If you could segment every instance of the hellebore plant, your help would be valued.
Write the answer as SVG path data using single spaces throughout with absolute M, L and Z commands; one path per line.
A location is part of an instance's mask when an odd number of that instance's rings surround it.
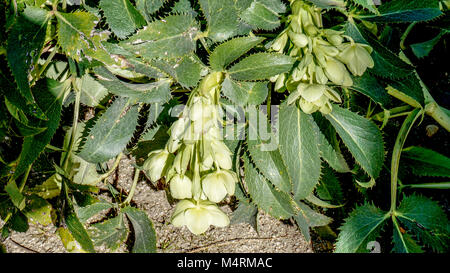
M 155 190 L 164 190 L 174 210 L 169 223 L 197 235 L 243 221 L 257 229 L 257 214 L 262 211 L 275 218 L 295 223 L 307 241 L 311 241 L 311 230 L 327 231 L 336 252 L 368 252 L 378 241 L 383 251 L 404 252 L 448 252 L 450 234 L 448 218 L 437 202 L 417 192 L 421 189 L 448 189 L 448 182 L 412 183 L 416 176 L 449 178 L 450 159 L 424 147 L 403 147 L 407 136 L 418 120 L 426 114 L 450 132 L 450 111 L 439 105 L 421 78 L 419 59 L 433 55 L 433 47 L 444 47 L 449 1 L 429 0 L 393 0 L 377 5 L 371 0 L 176 0 L 172 1 L 130 0 L 73 1 L 63 0 L 7 1 L 0 1 L 0 143 L 0 253 L 4 250 L 3 242 L 14 232 L 26 232 L 31 224 L 54 225 L 63 244 L 68 252 L 94 252 L 102 246 L 113 252 L 128 243 L 132 252 L 156 252 L 158 243 L 157 233 L 146 211 L 137 208 L 135 194 L 138 183 L 152 183 Z M 135 174 L 130 189 L 110 180 L 127 157 Z M 436 35 L 432 39 L 411 44 L 411 37 L 421 38 L 423 29 Z M 406 116 L 397 136 L 391 134 L 398 128 L 390 121 Z M 387 182 L 392 185 L 388 194 L 383 189 Z M 221 210 L 228 205 L 233 209 L 231 214 Z M 389 193 L 391 204 L 383 204 L 385 198 Z M 387 221 L 392 221 L 391 230 L 385 228 Z

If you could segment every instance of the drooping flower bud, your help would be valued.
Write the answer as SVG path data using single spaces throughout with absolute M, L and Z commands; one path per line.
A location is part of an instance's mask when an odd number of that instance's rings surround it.
M 192 181 L 185 175 L 176 174 L 170 181 L 169 186 L 172 197 L 176 199 L 185 199 L 192 198 Z
M 327 62 L 326 61 L 325 72 L 326 76 L 334 83 L 338 85 L 347 86 L 351 86 L 353 83 L 349 73 L 346 68 L 344 64 L 332 58 L 329 58 Z
M 278 37 L 272 45 L 271 48 L 275 51 L 279 52 L 283 50 L 286 44 L 288 39 L 288 36 L 285 32 Z
M 235 183 L 238 181 L 234 174 L 228 171 L 224 170 L 218 170 L 203 177 L 202 182 L 202 187 L 204 193 L 210 201 L 217 203 L 223 200 L 227 194 L 233 195 L 235 190 Z
M 290 38 L 292 41 L 297 47 L 301 48 L 305 47 L 308 43 L 308 39 L 306 35 L 305 34 L 301 34 L 293 32 L 294 31 L 289 31 L 288 33 Z
M 194 201 L 186 199 L 179 202 L 176 207 L 171 220 L 172 224 L 177 227 L 186 226 L 194 234 L 198 235 L 204 233 L 209 227 L 211 225 L 222 227 L 229 225 L 229 220 L 228 216 L 219 209 L 216 204 L 213 203 L 206 200 L 202 200 Z
M 154 182 L 158 181 L 161 177 L 165 175 L 165 171 L 166 172 L 168 167 L 172 164 L 174 156 L 164 149 L 165 150 L 159 150 L 151 152 L 146 160 L 143 165 L 144 170 L 149 174 L 151 180 Z

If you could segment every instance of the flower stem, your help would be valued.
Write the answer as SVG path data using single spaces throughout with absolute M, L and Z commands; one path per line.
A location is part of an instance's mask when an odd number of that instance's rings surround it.
M 122 204 L 122 205 L 126 205 L 130 204 L 131 201 L 134 195 L 135 191 L 139 176 L 140 172 L 141 171 L 137 168 L 135 168 L 135 172 L 132 186 L 129 193 L 127 197 Z

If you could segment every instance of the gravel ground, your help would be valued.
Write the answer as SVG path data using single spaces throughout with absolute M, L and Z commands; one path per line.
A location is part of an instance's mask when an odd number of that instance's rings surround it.
M 287 224 L 277 220 L 260 211 L 257 220 L 259 230 L 258 234 L 249 224 L 240 223 L 223 228 L 211 227 L 205 234 L 198 236 L 191 234 L 186 227 L 177 228 L 170 225 L 170 219 L 174 206 L 167 201 L 164 190 L 156 190 L 150 186 L 149 182 L 142 176 L 136 188 L 133 203 L 139 208 L 144 210 L 153 222 L 158 237 L 158 252 L 165 253 L 203 253 L 207 252 L 212 253 L 308 253 L 313 252 L 311 244 L 306 241 L 295 225 Z M 8 252 L 34 252 L 45 253 L 66 252 L 57 234 L 55 234 L 56 227 L 47 227 L 31 224 L 29 230 L 25 233 L 12 232 L 11 236 L 4 242 Z M 116 180 L 119 188 L 127 192 L 131 188 L 133 173 L 132 161 L 126 158 L 121 161 L 116 176 L 109 178 Z M 232 211 L 228 205 L 221 208 L 231 217 Z M 116 252 L 127 252 L 127 247 L 124 243 Z M 105 252 L 106 249 L 99 247 L 97 252 Z

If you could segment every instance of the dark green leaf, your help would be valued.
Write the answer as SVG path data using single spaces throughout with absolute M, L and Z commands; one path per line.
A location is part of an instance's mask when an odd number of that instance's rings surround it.
M 95 125 L 91 128 L 84 144 L 81 148 L 78 155 L 85 160 L 92 163 L 99 163 L 104 162 L 118 155 L 126 146 L 131 139 L 134 131 L 137 125 L 138 115 L 138 105 L 133 106 L 127 111 L 129 107 L 129 99 L 127 98 L 118 97 L 100 118 L 96 121 Z
M 378 9 L 381 15 L 376 15 L 360 16 L 359 18 L 367 21 L 376 22 L 390 23 L 409 22 L 415 22 L 426 21 L 431 20 L 441 15 L 442 13 L 439 7 L 439 1 L 435 0 L 395 0 L 382 4 Z
M 189 15 L 171 15 L 157 21 L 154 21 L 147 26 L 137 32 L 137 33 L 121 43 L 124 48 L 137 55 L 149 60 L 161 57 L 167 58 L 180 57 L 194 51 L 195 47 L 195 38 L 199 29 L 197 23 L 193 17 Z
M 235 81 L 227 77 L 222 84 L 222 94 L 226 97 L 232 102 L 237 105 L 244 106 L 248 104 L 251 105 L 259 105 L 265 101 L 268 93 L 267 82 L 245 82 Z
M 228 65 L 237 59 L 258 44 L 262 42 L 265 39 L 261 37 L 238 37 L 225 42 L 215 48 L 211 54 L 209 58 L 210 65 L 213 70 L 220 71 L 224 70 Z
M 304 113 L 295 105 L 290 105 L 282 104 L 280 110 L 279 116 L 280 128 L 280 151 L 288 170 L 293 186 L 293 191 L 295 200 L 299 200 L 303 199 L 309 195 L 317 184 L 320 176 L 321 164 L 319 150 L 317 143 L 317 138 L 314 133 L 316 125 L 312 117 Z
M 402 160 L 404 160 L 404 164 L 417 176 L 435 176 L 450 177 L 450 159 L 447 157 L 432 150 L 420 147 L 413 146 L 404 149 L 402 153 Z
M 295 61 L 294 59 L 288 56 L 280 54 L 272 53 L 258 53 L 249 56 L 242 60 L 238 63 L 233 66 L 228 70 L 229 74 L 233 79 L 238 80 L 261 80 L 268 79 L 273 76 L 287 72 L 291 69 Z
M 353 81 L 353 85 L 349 88 L 359 92 L 369 97 L 375 102 L 379 104 L 386 109 L 391 100 L 391 98 L 383 86 L 379 83 L 377 79 L 369 73 L 364 73 L 364 75 L 360 77 L 352 77 Z
M 450 223 L 445 213 L 438 203 L 428 198 L 414 194 L 404 198 L 401 203 L 396 212 L 401 223 L 402 223 L 415 234 L 418 238 L 420 240 L 427 245 L 440 252 L 445 252 L 448 250 L 450 242 Z
M 27 105 L 32 105 L 36 107 L 35 102 L 30 87 L 28 79 L 29 73 L 36 68 L 38 59 L 41 53 L 45 38 L 47 27 L 48 11 L 31 6 L 28 6 L 24 11 L 17 19 L 8 36 L 7 47 L 7 56 L 8 62 L 15 79 L 21 95 L 26 101 Z M 45 119 L 45 115 L 42 115 L 42 111 L 40 111 L 40 115 L 34 115 L 39 118 Z M 37 107 L 35 110 L 38 111 Z
M 106 18 L 107 23 L 113 32 L 117 37 L 122 39 L 134 32 L 136 29 L 141 27 L 147 23 L 144 18 L 139 12 L 128 0 L 100 0 L 100 7 L 103 11 Z
M 340 232 L 336 244 L 335 253 L 341 253 L 369 252 L 368 251 L 367 247 L 369 242 L 375 240 L 379 235 L 382 228 L 386 222 L 385 220 L 391 215 L 370 204 L 365 204 L 362 206 L 358 207 L 350 213 L 349 217 L 345 219 L 345 223 L 340 228 Z
M 246 10 L 241 13 L 241 19 L 253 27 L 259 29 L 272 30 L 280 26 L 280 14 L 286 12 L 286 7 L 282 1 L 278 0 L 254 0 L 251 4 Z
M 235 35 L 235 32 L 237 28 L 239 19 L 237 10 L 235 6 L 235 0 L 199 0 L 200 6 L 206 19 L 208 23 L 208 30 L 207 28 L 208 37 L 217 42 L 223 41 Z
M 277 189 L 261 175 L 260 175 L 247 156 L 244 156 L 245 182 L 248 188 L 248 190 L 253 202 L 261 209 L 273 217 L 280 219 L 286 219 L 295 215 L 295 210 L 293 206 L 294 202 L 288 194 Z
M 158 81 L 150 83 L 142 84 L 136 84 L 125 82 L 120 80 L 114 75 L 105 67 L 98 67 L 94 69 L 98 77 L 98 82 L 106 88 L 110 92 L 116 95 L 123 97 L 127 97 L 131 99 L 134 103 L 141 102 L 148 103 L 163 102 L 167 102 L 170 98 L 170 83 L 168 79 L 162 79 Z
M 127 216 L 131 222 L 134 230 L 135 239 L 132 251 L 134 253 L 156 253 L 156 234 L 154 229 L 153 224 L 145 212 L 135 208 L 128 206 L 122 210 Z
M 49 118 L 48 122 L 42 121 L 38 123 L 38 127 L 47 127 L 47 130 L 39 134 L 24 138 L 21 153 L 19 157 L 19 162 L 16 168 L 14 176 L 16 178 L 20 176 L 34 161 L 44 149 L 45 147 L 50 141 L 58 128 L 61 114 L 62 100 L 65 92 L 68 87 L 66 83 L 60 83 L 50 79 L 45 79 L 38 82 L 34 88 L 37 102 L 40 108 L 45 110 L 45 115 Z
M 258 170 L 272 183 L 281 190 L 287 193 L 290 193 L 292 187 L 288 171 L 283 161 L 280 151 L 275 143 L 276 139 L 274 134 L 269 127 L 270 125 L 268 122 L 265 114 L 253 107 L 249 106 L 248 111 L 255 115 L 249 116 L 249 127 L 248 132 L 247 145 L 251 160 Z
M 123 217 L 125 216 L 120 212 L 119 215 L 115 217 L 96 224 L 92 225 L 89 231 L 93 241 L 96 246 L 105 246 L 112 251 L 115 251 L 123 242 L 127 238 L 128 232 L 128 228 L 125 226 Z
M 333 105 L 333 109 L 331 113 L 326 116 L 337 132 L 347 147 L 354 157 L 357 163 L 373 178 L 377 178 L 381 170 L 384 160 L 384 149 L 382 136 L 380 131 L 377 126 L 370 121 L 346 109 Z

